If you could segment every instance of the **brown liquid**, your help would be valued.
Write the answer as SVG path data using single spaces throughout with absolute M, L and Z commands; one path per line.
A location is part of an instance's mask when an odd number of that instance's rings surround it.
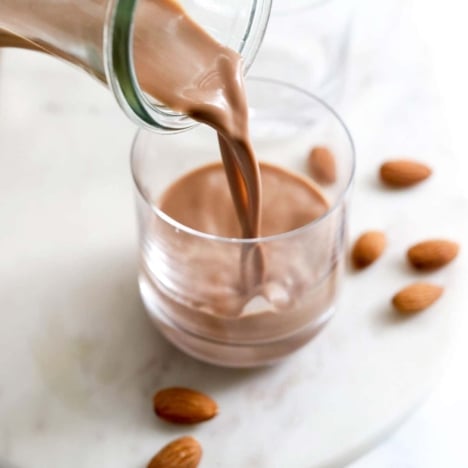
M 221 364 L 250 365 L 274 360 L 291 352 L 309 340 L 329 317 L 339 278 L 340 263 L 330 259 L 329 230 L 325 228 L 289 239 L 266 243 L 246 243 L 240 252 L 237 244 L 211 242 L 183 233 L 176 233 L 164 223 L 154 222 L 155 253 L 145 251 L 140 280 L 142 295 L 153 318 L 169 339 L 196 356 Z M 248 129 L 248 112 L 240 55 L 216 42 L 186 15 L 177 5 L 166 0 L 154 3 L 152 17 L 158 17 L 172 33 L 173 40 L 157 51 L 147 49 L 154 32 L 138 26 L 139 17 L 136 26 L 135 50 L 146 50 L 146 54 L 135 54 L 140 85 L 159 101 L 213 127 L 217 133 L 223 163 L 206 166 L 185 175 L 168 188 L 159 200 L 154 200 L 165 213 L 181 223 L 202 232 L 233 238 L 254 238 L 282 233 L 301 227 L 328 211 L 328 203 L 314 184 L 279 167 L 263 164 L 260 168 L 253 151 Z M 311 239 L 319 243 L 323 240 L 323 248 L 317 249 L 308 243 Z
M 210 305 L 210 313 L 219 316 L 240 317 L 267 312 L 290 311 L 294 293 L 300 296 L 305 285 L 309 284 L 310 278 L 298 268 L 294 274 L 296 285 L 291 289 L 280 284 L 297 266 L 289 265 L 290 255 L 289 248 L 294 249 L 294 243 L 277 243 L 275 252 L 268 251 L 265 245 L 253 244 L 243 250 L 239 270 L 239 260 L 236 256 L 237 250 L 224 247 L 211 249 L 204 261 L 210 264 L 204 271 L 214 268 L 209 281 L 204 281 L 203 294 Z M 163 194 L 158 203 L 161 210 L 180 223 L 198 231 L 227 238 L 242 238 L 242 229 L 236 215 L 236 211 L 227 181 L 225 167 L 220 163 L 214 163 L 195 170 L 178 179 Z M 279 167 L 261 162 L 260 167 L 262 184 L 261 231 L 263 236 L 272 236 L 298 229 L 326 213 L 329 204 L 312 181 Z M 189 237 L 178 243 L 178 249 L 188 252 L 197 244 Z M 258 252 L 266 259 L 261 265 L 261 275 L 258 274 L 259 265 L 253 255 Z M 266 320 L 265 331 L 271 329 Z M 187 283 L 195 284 L 192 277 Z M 219 291 L 230 291 L 226 295 Z
M 333 253 L 337 217 L 332 215 L 314 228 L 296 231 L 293 236 L 279 236 L 274 240 L 263 241 L 260 245 L 264 258 L 262 282 L 245 284 L 246 269 L 256 266 L 248 257 L 239 262 L 239 244 L 214 241 L 176 230 L 158 217 L 154 218 L 145 234 L 140 281 L 142 296 L 152 319 L 169 339 L 190 354 L 216 364 L 236 366 L 250 366 L 276 361 L 307 343 L 321 328 L 330 317 L 336 295 L 343 264 Z M 238 238 L 242 234 L 222 163 L 213 163 L 188 173 L 174 182 L 155 203 L 163 211 L 177 221 L 195 230 L 226 238 Z M 260 167 L 262 182 L 262 207 L 260 231 L 266 236 L 292 231 L 325 214 L 329 207 L 319 189 L 309 180 L 279 167 L 261 162 Z
M 219 145 L 227 179 L 241 229 L 241 238 L 255 238 L 260 235 L 261 215 L 261 185 L 259 167 L 252 148 L 248 126 L 248 109 L 243 78 L 242 61 L 240 55 L 216 41 L 186 15 L 183 9 L 175 2 L 167 0 L 151 3 L 136 18 L 135 51 L 147 50 L 147 54 L 135 53 L 135 64 L 141 86 L 155 98 L 173 109 L 188 114 L 198 121 L 210 125 L 218 132 Z M 263 281 L 264 257 L 260 247 L 244 248 L 242 254 L 243 278 L 247 289 Z M 147 15 L 158 20 L 158 39 L 155 35 L 154 24 L 147 24 Z M 156 41 L 165 46 L 149 51 L 147 45 Z M 202 187 L 191 187 L 192 192 L 198 192 Z M 167 42 L 168 30 L 173 39 Z
M 227 182 L 225 171 L 221 163 L 214 163 L 195 170 L 178 179 L 164 193 L 158 203 L 161 210 L 180 223 L 198 231 L 218 236 L 232 238 L 241 238 L 242 234 Z M 271 236 L 294 230 L 311 222 L 325 213 L 328 209 L 328 203 L 314 183 L 307 179 L 277 166 L 261 162 L 260 167 L 262 186 L 262 206 L 260 230 L 263 236 Z

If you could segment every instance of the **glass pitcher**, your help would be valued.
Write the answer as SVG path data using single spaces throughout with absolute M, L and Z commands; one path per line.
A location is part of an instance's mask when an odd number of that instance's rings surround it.
M 197 124 L 191 119 L 149 99 L 139 85 L 136 75 L 133 58 L 133 35 L 136 9 L 146 2 L 153 2 L 159 0 L 0 0 L 0 47 L 19 47 L 44 51 L 80 67 L 106 84 L 112 91 L 120 106 L 128 116 L 140 126 L 147 127 L 160 132 L 172 132 L 187 129 Z M 217 40 L 242 54 L 246 73 L 252 63 L 263 38 L 268 20 L 272 0 L 178 0 L 189 15 Z M 164 47 L 164 43 L 157 46 Z

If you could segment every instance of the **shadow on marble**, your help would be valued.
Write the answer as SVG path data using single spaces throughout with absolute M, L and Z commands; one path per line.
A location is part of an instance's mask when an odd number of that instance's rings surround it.
M 385 327 L 385 328 L 397 326 L 401 326 L 401 324 L 414 320 L 417 314 L 405 316 L 396 312 L 396 310 L 390 305 L 386 305 L 388 306 L 382 308 L 379 313 L 375 315 L 375 321 L 377 326 Z

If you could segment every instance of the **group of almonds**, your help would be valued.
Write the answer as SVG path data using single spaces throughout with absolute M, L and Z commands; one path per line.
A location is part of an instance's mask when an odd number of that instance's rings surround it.
M 459 245 L 451 240 L 441 239 L 430 239 L 418 243 L 410 247 L 407 251 L 406 256 L 409 263 L 415 269 L 421 272 L 430 272 L 443 267 L 455 259 L 459 250 Z M 427 282 L 417 282 L 407 286 L 395 294 L 392 299 L 393 306 L 400 314 L 407 315 L 424 310 L 441 297 L 443 290 L 441 286 Z M 388 186 L 401 189 L 413 186 L 427 179 L 432 173 L 431 169 L 424 164 L 410 160 L 394 160 L 383 163 L 380 168 L 380 180 Z M 384 233 L 379 231 L 368 231 L 360 236 L 355 243 L 351 253 L 353 265 L 358 269 L 365 268 L 377 260 L 383 252 L 386 246 L 386 237 Z
M 414 245 L 407 250 L 407 258 L 412 267 L 419 271 L 427 272 L 436 270 L 450 263 L 458 255 L 459 245 L 454 241 L 443 239 L 433 239 L 423 241 Z M 432 170 L 423 163 L 407 159 L 399 159 L 385 162 L 380 166 L 380 179 L 386 185 L 393 188 L 402 189 L 414 186 L 431 176 Z M 402 314 L 407 315 L 424 310 L 441 297 L 443 290 L 441 286 L 426 282 L 417 282 L 406 287 L 393 296 L 392 303 L 396 310 Z M 369 231 L 364 233 L 356 240 L 351 253 L 351 259 L 356 269 L 363 269 L 375 262 L 382 255 L 387 243 L 386 235 L 380 231 Z M 318 182 L 322 184 L 330 184 L 336 181 L 336 165 L 333 153 L 327 147 L 316 147 L 310 152 L 308 162 L 310 175 Z
M 421 242 L 414 245 L 407 250 L 407 260 L 416 270 L 429 272 L 440 268 L 448 264 L 458 255 L 459 245 L 451 240 L 435 239 Z M 406 315 L 424 310 L 441 297 L 443 290 L 441 286 L 426 282 L 416 282 L 404 288 L 393 296 L 392 303 L 397 311 Z M 354 265 L 358 270 L 367 267 L 380 257 L 386 246 L 386 238 L 384 233 L 379 231 L 368 231 L 358 238 L 352 250 L 352 260 Z
M 156 415 L 167 422 L 175 424 L 189 425 L 203 422 L 213 418 L 218 412 L 218 405 L 212 398 L 200 392 L 191 389 L 178 387 L 173 387 L 158 391 L 153 398 L 153 407 Z M 173 441 L 162 448 L 151 460 L 146 468 L 195 468 L 199 465 L 202 455 L 202 448 L 198 441 L 194 438 L 190 436 L 184 436 Z
M 218 405 L 213 399 L 203 393 L 187 388 L 173 387 L 158 391 L 153 398 L 153 407 L 157 416 L 169 423 L 190 425 L 203 422 L 213 418 L 218 412 Z M 438 269 L 448 264 L 458 255 L 459 245 L 451 240 L 435 239 L 421 242 L 409 248 L 407 252 L 407 259 L 416 270 L 426 272 Z M 202 448 L 198 441 L 190 436 L 184 436 L 173 441 L 162 448 L 150 461 L 146 468 L 195 468 L 199 465 L 202 455 Z M 384 163 L 380 168 L 380 177 L 383 183 L 394 188 L 406 188 L 417 184 L 428 178 L 432 173 L 431 169 L 422 163 L 410 160 L 392 160 Z M 402 314 L 406 315 L 421 311 L 433 304 L 443 293 L 443 287 L 426 282 L 417 282 L 406 287 L 393 296 L 392 302 L 396 310 Z M 359 237 L 352 248 L 351 259 L 356 269 L 362 269 L 371 265 L 382 255 L 387 243 L 385 233 L 378 231 L 367 231 Z M 336 182 L 336 167 L 334 155 L 328 148 L 322 146 L 313 148 L 309 154 L 308 165 L 311 176 L 319 183 L 325 185 Z

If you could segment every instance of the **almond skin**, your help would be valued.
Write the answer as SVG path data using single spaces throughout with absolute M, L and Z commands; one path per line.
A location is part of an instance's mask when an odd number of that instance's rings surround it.
M 409 315 L 424 310 L 430 306 L 440 298 L 443 292 L 443 288 L 439 286 L 428 283 L 415 283 L 406 287 L 400 291 L 393 297 L 392 302 L 395 308 L 403 315 Z
M 310 151 L 308 159 L 308 167 L 310 175 L 319 183 L 327 185 L 336 182 L 336 164 L 335 157 L 331 151 L 331 150 L 323 146 L 317 146 Z
M 412 266 L 417 269 L 423 271 L 431 271 L 443 267 L 455 259 L 459 251 L 459 245 L 456 243 L 448 240 L 437 239 L 421 242 L 413 246 L 408 250 L 407 257 Z
M 360 269 L 367 267 L 378 259 L 383 252 L 386 246 L 386 237 L 384 233 L 380 231 L 368 231 L 361 235 L 354 244 L 351 255 L 353 264 L 355 268 Z
M 215 401 L 208 396 L 200 392 L 186 388 L 173 387 L 162 390 L 156 393 L 153 399 L 153 407 L 156 414 L 161 418 L 169 422 L 179 424 L 193 424 L 202 422 L 213 418 L 218 412 L 218 407 Z
M 147 468 L 195 468 L 199 465 L 202 455 L 202 450 L 200 445 L 197 440 L 189 436 L 185 436 L 171 442 L 162 448 L 152 459 L 147 466 Z
M 381 179 L 386 185 L 397 188 L 403 188 L 412 186 L 417 184 L 428 178 L 432 173 L 431 168 L 424 164 L 413 160 L 405 159 L 400 159 L 398 160 L 393 160 L 383 163 L 380 168 L 380 175 Z

